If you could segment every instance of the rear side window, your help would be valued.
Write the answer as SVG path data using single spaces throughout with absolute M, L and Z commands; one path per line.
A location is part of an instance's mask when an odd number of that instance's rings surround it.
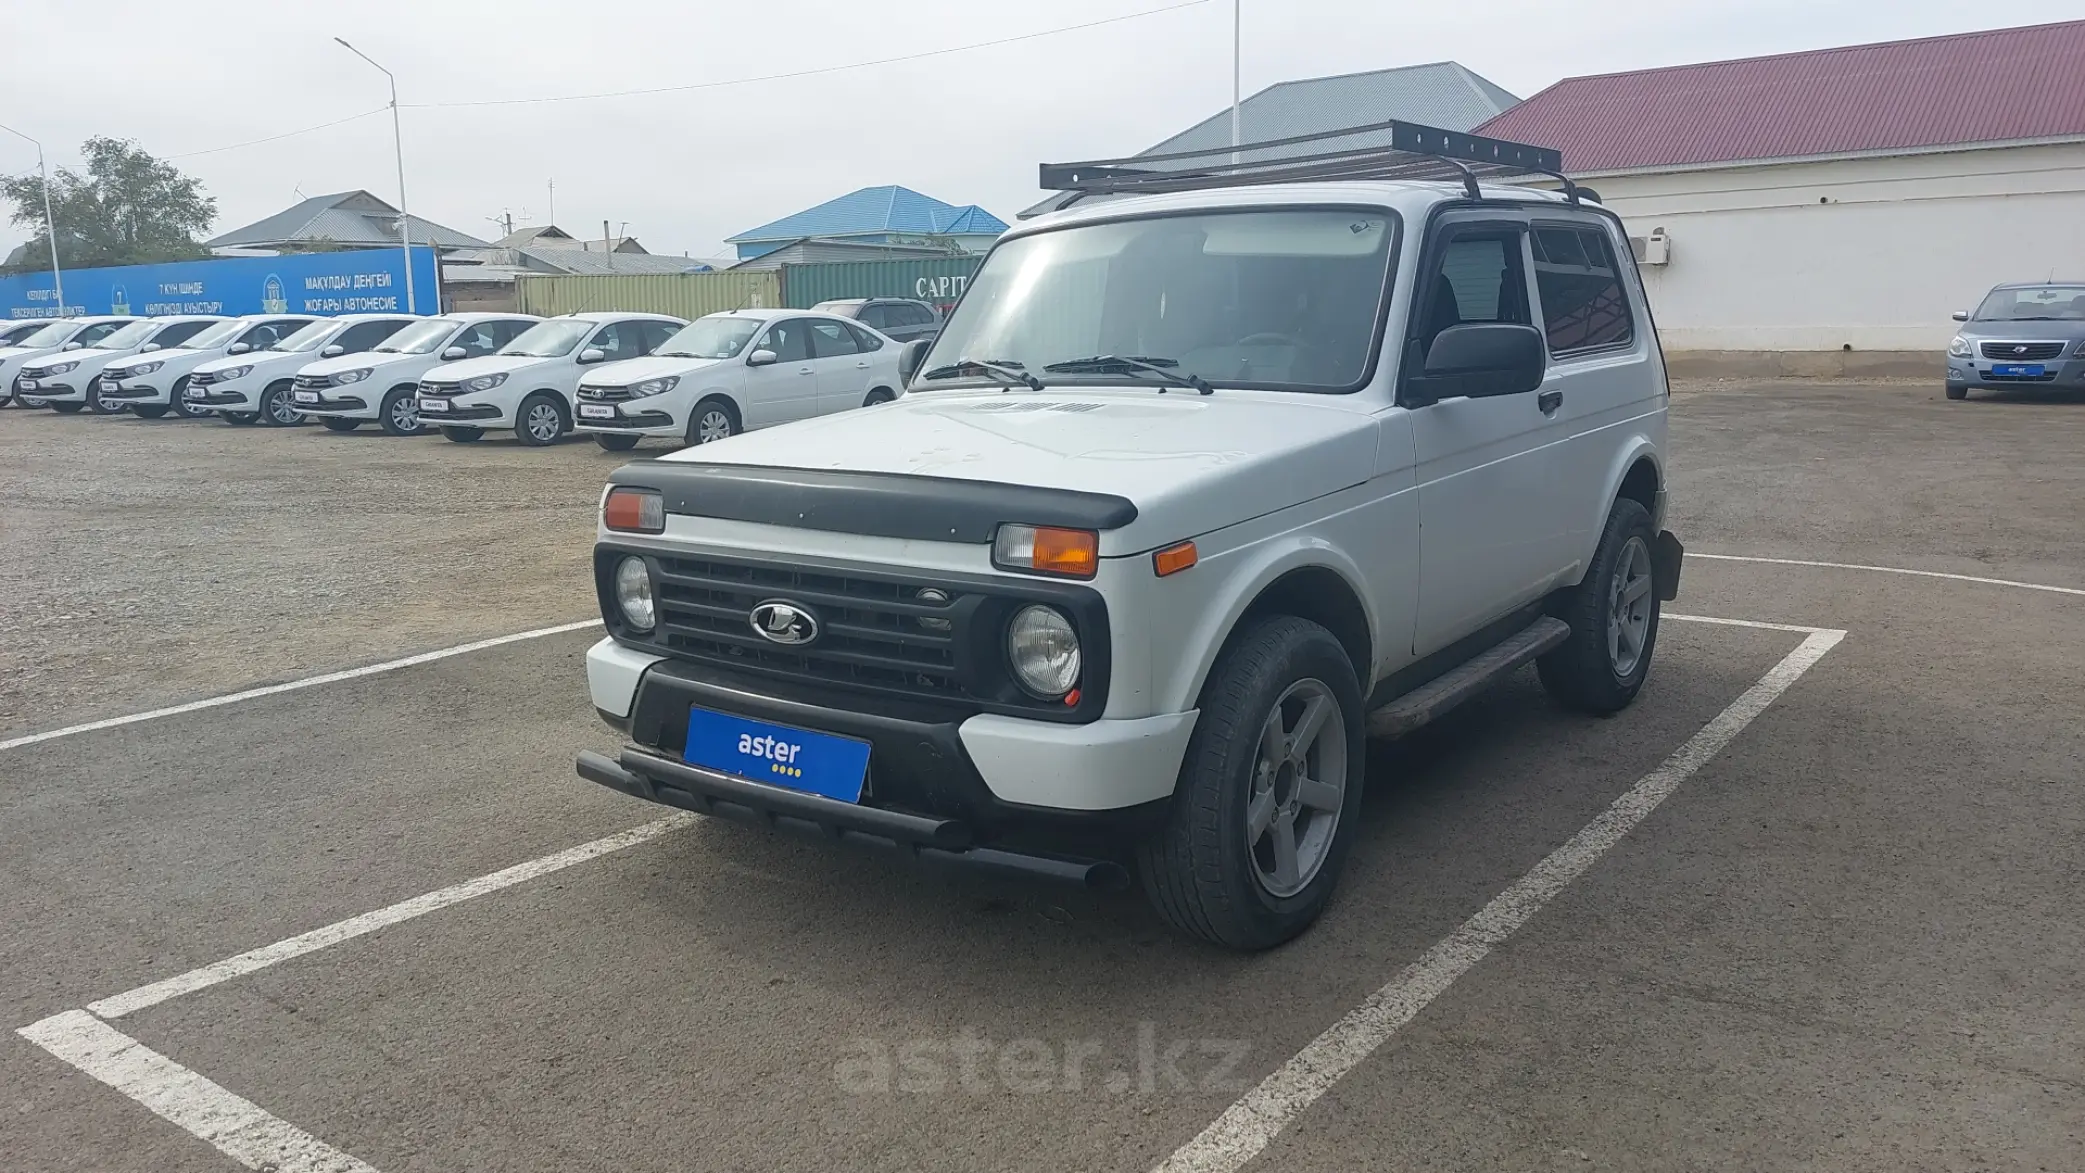
M 843 322 L 829 320 L 810 320 L 811 336 L 817 357 L 833 357 L 856 353 L 858 349 L 854 336 Z
M 857 325 L 849 324 L 848 329 L 853 335 L 859 348 L 863 352 L 868 352 L 880 349 L 883 344 L 882 340 L 874 333 Z
M 876 304 L 870 304 L 860 308 L 859 312 L 851 315 L 863 324 L 875 329 L 883 329 L 895 323 L 890 317 L 894 307 Z
M 915 303 L 905 303 L 899 311 L 903 316 L 899 319 L 903 324 L 916 325 L 930 325 L 937 319 L 934 311 L 926 305 Z
M 1608 234 L 1592 228 L 1537 226 L 1531 238 L 1537 288 L 1549 351 L 1554 355 L 1627 345 L 1634 339 L 1631 311 Z

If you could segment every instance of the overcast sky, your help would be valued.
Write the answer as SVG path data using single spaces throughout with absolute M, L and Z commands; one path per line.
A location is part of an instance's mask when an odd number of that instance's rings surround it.
M 189 155 L 376 109 L 387 100 L 384 77 L 331 40 L 342 35 L 398 75 L 402 103 L 453 103 L 711 83 L 856 63 L 1000 39 L 1163 7 L 1179 0 L 1059 0 L 1047 5 L 920 0 L 898 2 L 659 0 L 373 0 L 323 5 L 262 0 L 97 0 L 92 4 L 0 0 L 0 121 L 43 140 L 53 165 L 77 165 L 77 144 L 93 134 L 132 138 L 196 176 L 219 202 L 219 232 L 280 210 L 303 195 L 364 188 L 397 202 L 389 118 L 382 114 L 259 146 Z M 978 202 L 1006 219 L 1035 198 L 1036 163 L 1134 153 L 1229 105 L 1232 0 L 1207 1 L 1138 19 L 915 61 L 664 94 L 510 105 L 405 109 L 403 116 L 409 202 L 414 213 L 483 238 L 497 235 L 491 216 L 545 224 L 551 216 L 574 235 L 599 235 L 603 219 L 628 227 L 651 251 L 719 255 L 724 237 L 863 186 L 899 183 L 956 204 Z M 1953 0 L 1466 0 L 1421 4 L 1360 0 L 1243 0 L 1245 93 L 1283 80 L 1454 59 L 1525 98 L 1562 77 L 2084 17 L 2085 0 L 1994 7 Z M 0 134 L 0 173 L 34 170 L 30 145 Z M 0 224 L 0 252 L 27 238 L 28 230 Z

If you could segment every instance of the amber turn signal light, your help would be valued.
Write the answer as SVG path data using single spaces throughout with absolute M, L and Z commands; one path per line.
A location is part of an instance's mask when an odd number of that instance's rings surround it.
M 1157 577 L 1165 577 L 1191 568 L 1197 564 L 1198 554 L 1194 541 L 1186 541 L 1153 553 L 1153 564 Z
M 1088 579 L 1095 577 L 1098 564 L 1098 537 L 1097 532 L 1056 527 L 1002 524 L 996 532 L 993 553 L 994 564 L 1002 569 Z
M 610 531 L 655 534 L 663 531 L 665 514 L 662 497 L 656 490 L 617 486 L 611 488 L 604 499 L 602 510 L 603 523 Z

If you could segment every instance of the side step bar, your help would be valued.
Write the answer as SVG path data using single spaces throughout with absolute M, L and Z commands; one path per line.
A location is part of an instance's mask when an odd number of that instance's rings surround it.
M 1374 710 L 1367 719 L 1368 737 L 1390 739 L 1404 736 L 1437 718 L 1542 655 L 1563 644 L 1570 637 L 1570 627 L 1555 617 L 1544 616 L 1520 631 L 1446 673 Z

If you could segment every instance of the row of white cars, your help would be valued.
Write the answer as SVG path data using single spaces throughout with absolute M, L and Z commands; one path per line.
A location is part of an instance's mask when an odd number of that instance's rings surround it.
M 25 406 L 157 418 L 218 416 L 233 424 L 287 426 L 314 419 L 333 431 L 351 431 L 369 423 L 397 436 L 437 431 L 453 442 L 475 442 L 489 431 L 512 430 L 525 445 L 542 446 L 582 431 L 607 450 L 627 450 L 648 436 L 689 444 L 711 442 L 747 430 L 889 401 L 902 393 L 898 342 L 851 319 L 814 311 L 754 309 L 709 315 L 692 323 L 659 314 L 592 312 L 544 318 L 512 313 L 460 313 L 441 315 L 82 317 L 39 323 L 0 323 L 0 405 L 12 397 Z

